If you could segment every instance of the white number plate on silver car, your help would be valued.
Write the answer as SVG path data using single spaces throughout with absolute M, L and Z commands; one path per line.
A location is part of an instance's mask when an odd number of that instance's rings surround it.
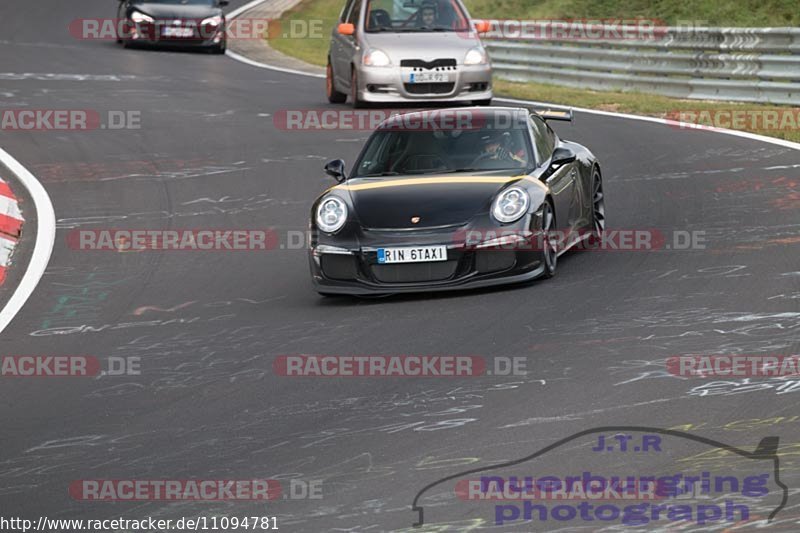
M 409 76 L 409 83 L 442 83 L 449 82 L 450 79 L 448 74 L 443 72 L 412 72 Z

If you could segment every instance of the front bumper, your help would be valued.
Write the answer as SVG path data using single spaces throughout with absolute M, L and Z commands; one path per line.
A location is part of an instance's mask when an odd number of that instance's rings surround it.
M 377 294 L 423 292 L 470 289 L 521 282 L 537 278 L 544 272 L 541 250 L 478 249 L 442 239 L 438 243 L 448 246 L 448 261 L 421 263 L 379 264 L 377 258 L 377 247 L 363 247 L 356 250 L 323 245 L 312 246 L 309 256 L 312 279 L 315 290 L 321 293 L 362 295 Z M 424 246 L 436 244 L 437 240 L 426 240 Z
M 129 23 L 126 34 L 122 39 L 130 46 L 155 47 L 182 49 L 203 49 L 218 48 L 226 45 L 225 28 L 223 25 L 213 32 L 202 32 L 198 29 L 194 28 L 194 35 L 187 37 L 165 37 L 160 34 L 161 28 L 167 25 L 164 21 L 159 21 L 155 24 L 142 23 L 138 24 Z
M 358 72 L 358 94 L 361 101 L 376 103 L 401 102 L 448 101 L 452 102 L 486 100 L 491 99 L 493 95 L 492 86 L 492 70 L 490 65 L 458 66 L 446 72 L 450 78 L 447 83 L 424 83 L 414 84 L 406 83 L 411 69 L 407 67 L 368 67 L 361 65 Z

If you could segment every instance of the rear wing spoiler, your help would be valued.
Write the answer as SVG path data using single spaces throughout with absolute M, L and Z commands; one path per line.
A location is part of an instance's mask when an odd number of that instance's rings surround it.
M 539 108 L 530 110 L 546 121 L 564 121 L 573 122 L 573 112 L 571 108 L 557 109 L 546 108 L 548 109 Z

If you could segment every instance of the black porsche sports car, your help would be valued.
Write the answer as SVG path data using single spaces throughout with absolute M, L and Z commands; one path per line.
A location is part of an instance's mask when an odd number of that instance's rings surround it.
M 120 0 L 118 11 L 118 37 L 117 42 L 126 47 L 134 46 L 187 47 L 204 49 L 213 53 L 224 53 L 226 49 L 226 18 L 221 8 L 229 4 L 228 0 Z
M 537 112 L 521 108 L 485 107 L 434 110 L 394 115 L 383 122 L 369 138 L 349 175 L 342 160 L 333 160 L 324 169 L 340 183 L 324 192 L 314 203 L 311 214 L 310 264 L 313 283 L 318 293 L 364 295 L 474 288 L 554 276 L 559 255 L 577 244 L 595 240 L 605 229 L 605 207 L 600 165 L 588 148 L 559 138 L 544 120 L 573 120 L 571 111 Z

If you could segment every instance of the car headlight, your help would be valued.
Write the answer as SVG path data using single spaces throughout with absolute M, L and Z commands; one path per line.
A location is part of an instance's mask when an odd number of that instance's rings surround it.
M 130 16 L 130 19 L 135 23 L 151 23 L 155 22 L 154 18 L 147 15 L 138 11 L 133 11 Z
M 202 20 L 201 25 L 218 26 L 222 25 L 222 16 L 218 15 L 217 16 L 213 16 Z
M 381 50 L 377 49 L 373 49 L 366 52 L 363 57 L 363 64 L 369 66 L 380 67 L 391 66 L 391 61 L 389 57 L 386 53 Z
M 487 55 L 485 51 L 482 47 L 476 47 L 469 50 L 466 54 L 464 60 L 464 65 L 478 65 L 487 63 Z
M 526 213 L 530 203 L 530 198 L 528 194 L 524 189 L 515 186 L 503 191 L 495 200 L 492 207 L 492 214 L 495 219 L 502 223 L 508 223 L 516 221 Z
M 323 232 L 330 233 L 338 231 L 344 224 L 347 218 L 347 206 L 343 201 L 335 196 L 329 196 L 321 201 L 317 209 L 316 218 L 317 225 Z

